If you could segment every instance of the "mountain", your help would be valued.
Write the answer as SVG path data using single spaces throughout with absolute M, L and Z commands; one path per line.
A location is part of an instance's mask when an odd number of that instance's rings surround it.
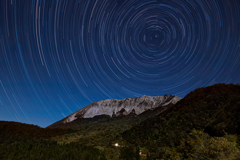
M 159 113 L 164 110 L 177 103 L 177 102 L 183 98 L 181 98 L 175 95 L 176 96 L 169 95 L 166 95 L 162 96 L 157 96 L 153 97 L 149 96 L 145 96 L 136 98 L 128 98 L 120 100 L 113 99 L 109 99 L 96 102 L 89 105 L 77 111 L 63 119 L 49 126 L 51 128 L 58 127 L 65 124 L 66 127 L 69 123 L 74 123 L 78 119 L 88 119 L 106 117 L 112 118 L 125 117 L 136 117 L 140 115 L 144 115 L 145 111 L 147 115 L 148 112 L 154 111 L 154 114 Z
M 239 160 L 240 154 L 240 86 L 231 84 L 217 84 L 212 86 L 197 89 L 191 92 L 182 99 L 176 96 L 169 95 L 153 97 L 146 96 L 135 98 L 131 98 L 120 100 L 104 100 L 91 104 L 46 128 L 14 122 L 8 122 L 0 121 L 0 159 L 96 159 L 103 160 L 107 159 L 111 160 L 120 159 L 196 159 L 226 159 Z M 119 145 L 115 146 L 116 142 Z
M 197 89 L 191 92 L 175 105 L 156 116 L 143 121 L 127 130 L 122 133 L 122 137 L 127 145 L 133 144 L 141 148 L 145 148 L 145 152 L 149 153 L 153 159 L 231 159 L 239 159 L 240 155 L 239 149 L 240 147 L 240 118 L 239 120 L 240 112 L 240 86 L 231 84 L 218 84 L 211 86 Z

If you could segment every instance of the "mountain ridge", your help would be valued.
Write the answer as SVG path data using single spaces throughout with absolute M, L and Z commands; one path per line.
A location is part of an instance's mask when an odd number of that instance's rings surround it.
M 239 118 L 240 112 L 240 86 L 231 84 L 217 84 L 210 86 L 196 89 L 188 94 L 179 102 L 160 114 L 152 118 L 150 118 L 142 122 L 123 132 L 121 137 L 124 141 L 125 145 L 134 145 L 139 147 L 143 147 L 146 149 L 153 159 L 170 159 L 186 159 L 197 159 L 196 150 L 197 147 L 204 144 L 206 147 L 201 149 L 201 156 L 206 153 L 217 159 L 216 157 L 222 157 L 220 159 L 224 159 L 220 152 L 211 153 L 211 147 L 207 147 L 211 145 L 212 140 L 223 140 L 227 143 L 227 141 L 237 144 L 240 144 L 240 122 Z M 224 153 L 226 157 L 230 156 L 233 152 L 239 159 L 239 151 L 233 151 Z M 214 141 L 213 145 L 224 147 L 223 143 Z M 182 158 L 177 158 L 173 156 L 177 156 Z M 227 139 L 232 136 L 233 138 Z
M 89 104 L 89 105 L 73 113 L 63 119 L 59 121 L 54 123 L 47 127 L 51 127 L 61 124 L 66 124 L 74 121 L 78 119 L 87 119 L 91 118 L 104 116 L 108 116 L 112 118 L 118 117 L 131 116 L 133 117 L 144 114 L 145 112 L 153 110 L 160 108 L 160 110 L 164 110 L 180 101 L 182 98 L 179 97 L 175 95 L 153 96 L 153 97 L 144 95 L 146 96 L 144 96 L 135 98 L 126 98 L 121 100 L 113 99 L 109 99 L 103 100 Z
M 37 157 L 42 157 L 38 159 L 50 159 L 53 157 L 56 159 L 89 159 L 94 153 L 95 157 L 90 159 L 98 159 L 99 156 L 103 159 L 139 159 L 139 153 L 141 152 L 141 158 L 154 159 L 234 159 L 238 160 L 240 156 L 240 122 L 239 118 L 240 112 L 240 86 L 231 84 L 217 84 L 215 85 L 196 89 L 188 94 L 174 105 L 171 102 L 175 96 L 165 95 L 165 101 L 162 101 L 165 105 L 145 111 L 137 115 L 135 110 L 130 110 L 129 114 L 124 115 L 124 110 L 120 110 L 118 116 L 101 115 L 97 115 L 92 118 L 85 118 L 77 117 L 77 119 L 67 123 L 62 123 L 64 119 L 58 122 L 59 124 L 44 129 L 37 126 L 15 122 L 0 122 L 0 159 L 16 159 L 17 156 L 23 159 L 29 159 L 29 155 L 33 156 L 30 159 Z M 134 100 L 138 101 L 142 106 L 150 98 L 147 96 L 135 98 Z M 131 101 L 131 99 L 125 99 L 125 101 Z M 142 155 L 148 155 L 144 158 Z M 110 102 L 115 100 L 107 100 Z

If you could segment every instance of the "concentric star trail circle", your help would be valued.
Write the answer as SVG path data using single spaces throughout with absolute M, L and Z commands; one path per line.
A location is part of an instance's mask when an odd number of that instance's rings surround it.
M 73 0 L 69 1 L 63 0 L 34 0 L 30 1 L 18 0 L 1 0 L 0 6 L 0 119 L 5 120 L 10 120 L 36 124 L 46 126 L 95 101 L 113 98 L 120 99 L 148 95 L 152 96 L 170 94 L 182 97 L 194 89 L 220 83 L 240 83 L 240 77 L 240 0 L 234 0 L 150 0 L 146 1 L 134 0 Z

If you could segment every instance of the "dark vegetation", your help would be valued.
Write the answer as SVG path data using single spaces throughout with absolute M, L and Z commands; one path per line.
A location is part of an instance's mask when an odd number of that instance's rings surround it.
M 236 147 L 234 151 L 230 151 L 233 155 L 232 159 L 240 159 L 239 148 L 240 120 L 240 87 L 232 84 L 228 85 L 224 84 L 218 84 L 204 88 L 200 88 L 190 93 L 175 105 L 166 111 L 159 115 L 149 119 L 131 128 L 130 130 L 123 132 L 123 138 L 127 143 L 146 148 L 147 152 L 149 152 L 152 158 L 176 159 L 206 159 L 206 156 L 211 159 L 220 159 L 224 157 L 231 156 L 230 153 L 225 153 L 224 147 L 227 149 Z M 198 152 L 203 152 L 200 157 L 194 147 L 201 146 L 205 146 Z M 214 151 L 219 147 L 222 149 L 221 152 Z M 212 146 L 217 144 L 216 148 Z M 212 156 L 209 152 L 214 153 Z M 213 143 L 214 139 L 216 142 Z M 176 157 L 173 158 L 174 154 Z
M 0 122 L 0 159 L 70 159 L 81 159 L 85 160 L 89 159 L 93 160 L 102 159 L 127 159 L 131 160 L 146 159 L 226 159 L 240 159 L 240 95 L 240 85 L 234 85 L 218 84 L 212 86 L 198 89 L 190 93 L 183 99 L 173 106 L 169 106 L 167 110 L 154 111 L 154 112 L 149 111 L 138 117 L 133 116 L 127 117 L 110 118 L 106 116 L 102 116 L 89 119 L 79 119 L 67 125 L 60 126 L 57 122 L 55 127 L 41 128 L 37 126 L 13 122 Z M 119 143 L 120 147 L 115 147 L 113 143 Z M 139 152 L 147 156 L 140 156 Z
M 25 160 L 31 160 L 36 159 L 47 160 L 54 159 L 73 160 L 77 159 L 90 160 L 96 159 L 97 160 L 104 160 L 106 159 L 103 153 L 99 149 L 89 146 L 83 146 L 76 143 L 71 143 L 62 145 L 58 145 L 56 141 L 49 141 L 41 139 L 37 139 L 20 135 L 14 135 L 16 136 L 11 135 L 13 136 L 9 136 L 7 140 L 5 139 L 6 140 L 1 139 L 0 152 L 0 159 L 3 160 L 7 159 L 18 160 L 18 159 Z
M 92 146 L 80 145 L 77 143 L 71 143 L 59 145 L 57 141 L 50 140 L 52 137 L 56 137 L 61 136 L 72 133 L 74 133 L 77 131 L 70 129 L 60 129 L 40 128 L 39 126 L 31 125 L 15 122 L 8 122 L 0 121 L 0 159 L 3 160 L 7 159 L 18 160 L 25 160 L 40 159 L 44 160 L 57 159 L 72 159 L 87 159 L 91 160 L 94 159 L 98 160 L 102 160 L 106 159 L 102 151 Z
M 9 135 L 7 136 L 14 135 L 21 135 L 38 138 L 43 138 L 47 139 L 58 136 L 63 135 L 69 133 L 75 132 L 75 130 L 71 129 L 57 129 L 59 128 L 54 129 L 48 128 L 42 128 L 36 125 L 32 125 L 21 123 L 16 122 L 12 122 L 0 121 L 0 135 Z

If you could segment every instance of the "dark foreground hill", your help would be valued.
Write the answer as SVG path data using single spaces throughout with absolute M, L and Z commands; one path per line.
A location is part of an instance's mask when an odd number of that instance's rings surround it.
M 20 123 L 16 122 L 12 122 L 0 121 L 0 160 L 39 160 L 56 159 L 63 160 L 70 159 L 68 160 L 89 159 L 103 160 L 106 159 L 103 153 L 99 149 L 92 147 L 94 146 L 79 145 L 79 143 L 60 144 L 56 141 L 52 140 L 51 138 L 60 136 L 65 135 L 76 132 L 76 131 L 69 129 L 58 129 L 42 128 L 38 126 Z
M 20 135 L 35 138 L 42 138 L 47 139 L 58 136 L 73 132 L 74 132 L 74 130 L 68 129 L 61 129 L 55 128 L 57 129 L 46 128 L 42 128 L 38 126 L 34 125 L 24 124 L 25 123 L 14 122 L 0 121 L 0 133 L 1 137 L 0 139 L 4 140 L 3 137 L 3 135 L 9 136 Z
M 141 123 L 122 133 L 122 136 L 128 145 L 132 144 L 143 148 L 154 158 L 174 159 L 174 155 L 178 159 L 219 159 L 229 157 L 232 159 L 240 159 L 239 149 L 236 147 L 239 147 L 240 123 L 240 86 L 231 84 L 230 85 L 222 84 L 213 85 L 213 86 L 197 89 L 190 93 L 178 103 L 169 109 L 153 118 L 148 119 Z
M 84 160 L 102 160 L 107 159 L 111 160 L 126 159 L 130 160 L 169 159 L 175 160 L 179 159 L 196 159 L 200 160 L 204 159 L 227 159 L 236 160 L 240 159 L 239 137 L 240 133 L 240 85 L 235 85 L 218 84 L 213 86 L 197 89 L 190 93 L 176 104 L 172 104 L 146 111 L 136 116 L 135 114 L 128 114 L 127 116 L 109 117 L 109 115 L 102 115 L 91 118 L 78 118 L 66 123 L 58 123 L 46 128 L 41 128 L 37 126 L 13 122 L 0 122 L 0 159 L 20 159 L 24 160 L 31 159 L 65 159 L 73 160 L 77 159 Z M 118 147 L 114 146 L 115 142 L 119 144 Z

